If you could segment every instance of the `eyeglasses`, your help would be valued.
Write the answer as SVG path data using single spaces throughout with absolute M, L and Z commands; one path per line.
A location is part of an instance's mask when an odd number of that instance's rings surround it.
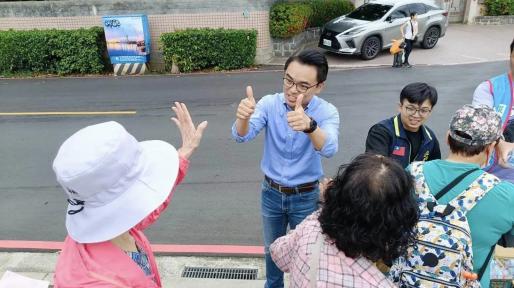
M 289 78 L 285 77 L 282 79 L 284 80 L 284 84 L 287 88 L 291 88 L 292 86 L 296 85 L 296 90 L 301 93 L 305 93 L 306 92 L 311 88 L 318 85 L 319 83 L 319 82 L 313 85 L 309 86 L 305 84 L 297 83 L 293 80 Z
M 410 106 L 405 106 L 406 111 L 408 115 L 412 116 L 416 114 L 416 112 L 419 112 L 419 115 L 423 117 L 427 116 L 431 111 L 432 110 L 428 108 L 424 108 L 418 109 L 414 107 Z

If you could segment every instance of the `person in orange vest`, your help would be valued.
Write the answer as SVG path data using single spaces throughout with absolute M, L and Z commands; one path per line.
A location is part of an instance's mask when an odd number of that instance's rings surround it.
M 393 43 L 390 49 L 390 53 L 394 56 L 393 64 L 392 68 L 397 68 L 402 67 L 403 59 L 403 53 L 405 45 L 405 42 L 401 39 L 397 40 L 393 39 Z

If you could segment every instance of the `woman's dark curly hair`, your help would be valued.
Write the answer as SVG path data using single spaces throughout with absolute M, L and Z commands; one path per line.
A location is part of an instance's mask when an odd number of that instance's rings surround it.
M 332 239 L 339 250 L 344 252 L 346 256 L 353 258 L 362 256 L 372 261 L 381 260 L 388 263 L 402 255 L 415 238 L 414 227 L 418 220 L 418 206 L 413 192 L 414 186 L 412 177 L 395 161 L 386 157 L 370 154 L 360 154 L 351 163 L 340 167 L 337 175 L 329 185 L 325 193 L 324 202 L 319 219 L 323 233 L 327 235 Z

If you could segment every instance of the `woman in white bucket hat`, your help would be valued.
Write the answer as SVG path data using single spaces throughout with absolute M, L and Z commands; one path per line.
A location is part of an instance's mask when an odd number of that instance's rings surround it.
M 65 190 L 69 202 L 66 218 L 67 237 L 57 263 L 54 279 L 55 288 L 78 287 L 142 287 L 147 288 L 162 287 L 155 259 L 149 243 L 142 231 L 155 222 L 172 198 L 175 187 L 181 182 L 186 174 L 189 163 L 188 159 L 198 146 L 207 125 L 206 120 L 195 127 L 185 104 L 176 102 L 173 108 L 176 114 L 172 119 L 179 128 L 183 143 L 178 150 L 166 142 L 157 140 L 139 142 L 118 123 L 112 121 L 86 127 L 76 132 L 62 144 L 53 163 L 53 167 L 59 183 Z

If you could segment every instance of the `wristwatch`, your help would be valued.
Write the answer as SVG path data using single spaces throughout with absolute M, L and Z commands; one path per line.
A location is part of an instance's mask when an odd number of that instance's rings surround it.
M 308 117 L 311 119 L 310 123 L 310 127 L 307 129 L 302 131 L 305 132 L 303 133 L 309 134 L 313 132 L 317 129 L 317 123 L 312 117 Z

